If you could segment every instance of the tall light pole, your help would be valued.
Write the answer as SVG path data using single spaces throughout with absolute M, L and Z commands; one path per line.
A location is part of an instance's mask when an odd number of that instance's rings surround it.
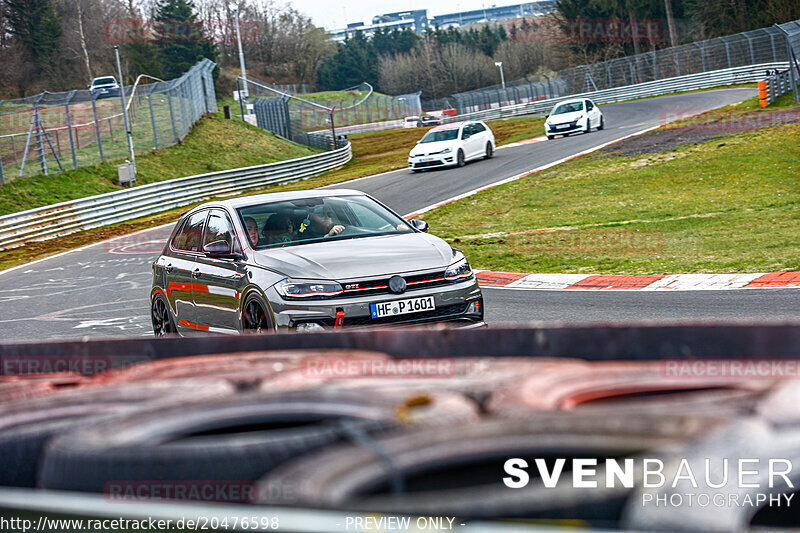
M 506 88 L 504 78 L 504 73 L 503 69 L 502 62 L 494 62 L 495 66 L 499 67 L 500 71 L 502 88 L 505 91 Z
M 235 27 L 237 36 L 238 52 L 240 65 L 241 75 L 243 82 L 243 90 L 240 90 L 239 99 L 248 98 L 248 87 L 246 75 L 246 70 L 241 38 L 241 34 L 239 22 L 239 8 L 238 4 L 236 8 Z

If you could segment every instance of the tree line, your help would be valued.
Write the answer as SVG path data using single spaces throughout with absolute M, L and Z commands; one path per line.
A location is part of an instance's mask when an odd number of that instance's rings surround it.
M 425 100 L 499 83 L 500 77 L 495 62 L 502 62 L 506 81 L 573 66 L 800 19 L 800 1 L 791 0 L 557 0 L 555 18 L 565 27 L 574 20 L 663 21 L 663 33 L 645 40 L 563 39 L 531 38 L 541 21 L 532 18 L 465 28 L 430 28 L 420 35 L 408 30 L 379 30 L 369 38 L 359 32 L 342 43 L 332 42 L 324 30 L 313 25 L 309 17 L 281 0 L 0 0 L 0 98 L 85 87 L 92 77 L 117 74 L 112 46 L 119 43 L 125 79 L 131 81 L 140 73 L 163 79 L 176 78 L 203 56 L 216 61 L 224 70 L 219 82 L 229 93 L 239 63 L 233 22 L 238 14 L 249 73 L 269 82 L 283 84 L 315 84 L 319 90 L 341 89 L 366 81 L 384 93 L 399 94 L 421 90 Z

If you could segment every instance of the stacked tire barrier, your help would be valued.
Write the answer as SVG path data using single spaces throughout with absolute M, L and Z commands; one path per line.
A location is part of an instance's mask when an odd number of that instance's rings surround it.
M 774 358 L 771 369 L 800 355 L 800 325 L 651 326 L 493 330 L 384 330 L 305 335 L 278 334 L 199 339 L 142 339 L 0 346 L 0 368 L 15 358 L 90 357 L 102 353 L 130 361 L 130 353 L 141 353 L 144 360 L 93 375 L 42 374 L 4 377 L 0 384 L 0 455 L 10 467 L 0 472 L 0 518 L 19 508 L 14 492 L 26 487 L 27 510 L 36 509 L 37 498 L 49 498 L 39 512 L 59 513 L 59 501 L 73 501 L 61 513 L 76 514 L 76 498 L 96 502 L 78 514 L 91 516 L 116 502 L 139 503 L 134 512 L 177 512 L 199 497 L 173 493 L 168 508 L 149 500 L 152 487 L 239 486 L 247 489 L 232 502 L 228 491 L 201 493 L 199 500 L 224 511 L 227 504 L 247 505 L 253 513 L 300 512 L 308 519 L 342 519 L 335 513 L 458 517 L 461 522 L 504 520 L 580 521 L 586 527 L 646 531 L 696 531 L 744 531 L 753 525 L 793 524 L 797 517 L 791 509 L 719 506 L 707 512 L 684 504 L 665 509 L 642 505 L 643 498 L 665 498 L 690 486 L 647 488 L 640 483 L 643 460 L 660 460 L 668 473 L 677 474 L 684 458 L 701 473 L 704 458 L 749 458 L 800 458 L 800 385 L 765 372 L 735 374 L 706 371 L 713 365 L 744 369 L 754 353 Z M 513 489 L 505 481 L 504 463 L 512 457 L 553 466 L 563 457 L 596 461 L 597 479 L 607 479 L 606 459 L 632 460 L 636 484 L 577 488 L 569 471 L 550 482 L 530 468 L 531 482 Z M 745 495 L 755 490 L 735 487 L 733 470 L 723 491 Z M 308 529 L 281 527 L 284 531 L 334 531 L 309 524 Z

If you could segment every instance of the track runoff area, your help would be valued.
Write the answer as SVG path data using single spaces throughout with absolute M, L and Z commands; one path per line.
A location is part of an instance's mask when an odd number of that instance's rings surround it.
M 0 324 L 8 341 L 45 340 L 90 337 L 146 336 L 152 334 L 148 296 L 151 279 L 150 265 L 161 249 L 172 227 L 165 226 L 100 243 L 11 269 L 0 273 L 0 303 Z M 754 89 L 721 89 L 602 106 L 606 121 L 605 130 L 550 141 L 519 144 L 498 148 L 494 158 L 471 163 L 464 167 L 415 174 L 403 169 L 331 186 L 356 189 L 369 193 L 401 214 L 416 214 L 495 185 L 513 180 L 659 126 L 674 109 L 690 109 L 698 113 L 740 101 L 753 95 Z M 628 320 L 646 317 L 656 319 L 787 319 L 797 316 L 800 310 L 794 290 L 771 291 L 759 290 L 733 291 L 645 291 L 547 290 L 523 290 L 531 287 L 511 286 L 499 288 L 487 282 L 484 288 L 487 321 L 490 325 L 502 323 L 524 323 L 537 320 L 598 321 Z
M 771 317 L 796 315 L 795 292 L 763 290 L 613 290 L 633 286 L 665 288 L 682 280 L 542 277 L 527 273 L 482 273 L 490 328 L 458 332 L 394 329 L 323 334 L 149 339 L 150 263 L 159 252 L 171 227 L 165 226 L 97 244 L 0 273 L 0 319 L 7 343 L 0 344 L 0 362 L 37 365 L 55 360 L 114 366 L 114 371 L 94 376 L 66 374 L 0 383 L 0 393 L 13 407 L 0 411 L 0 455 L 13 458 L 14 468 L 0 469 L 0 530 L 241 530 L 309 532 L 378 531 L 543 532 L 578 524 L 595 530 L 688 531 L 707 523 L 710 531 L 741 531 L 748 525 L 792 524 L 798 432 L 778 429 L 795 424 L 798 368 L 791 360 L 757 360 L 800 352 L 800 337 L 791 325 L 708 325 L 592 326 L 587 319 L 691 318 L 695 314 L 725 318 L 723 309 L 737 309 L 740 317 L 769 308 Z M 732 89 L 606 107 L 607 131 L 504 148 L 491 160 L 419 177 L 400 171 L 344 184 L 370 192 L 401 213 L 413 214 L 656 126 L 664 106 L 711 107 L 748 95 Z M 580 320 L 578 327 L 503 328 L 499 323 L 547 318 Z M 8 345 L 8 341 L 83 337 L 125 337 L 111 341 Z M 785 380 L 748 375 L 750 363 L 785 373 Z M 495 522 L 507 517 L 546 518 L 547 524 Z M 758 279 L 727 279 L 728 288 L 742 288 Z M 182 505 L 179 500 L 214 501 L 215 505 Z M 771 515 L 752 518 L 760 507 Z

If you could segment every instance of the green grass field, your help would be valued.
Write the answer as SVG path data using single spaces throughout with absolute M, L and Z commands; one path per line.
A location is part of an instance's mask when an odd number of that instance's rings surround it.
M 433 232 L 464 251 L 475 268 L 522 272 L 622 274 L 661 274 L 687 272 L 750 272 L 800 269 L 800 248 L 796 245 L 800 212 L 800 125 L 795 122 L 732 135 L 705 143 L 681 146 L 669 152 L 633 157 L 594 153 L 424 214 Z M 747 102 L 737 107 L 748 109 Z
M 310 155 L 317 152 L 309 148 L 299 147 L 275 137 L 239 120 L 225 120 L 220 112 L 203 117 L 181 143 L 170 147 L 138 154 L 136 158 L 139 185 L 190 175 L 273 162 Z M 98 194 L 119 190 L 116 167 L 117 160 L 53 175 L 16 179 L 0 188 L 0 215 Z

